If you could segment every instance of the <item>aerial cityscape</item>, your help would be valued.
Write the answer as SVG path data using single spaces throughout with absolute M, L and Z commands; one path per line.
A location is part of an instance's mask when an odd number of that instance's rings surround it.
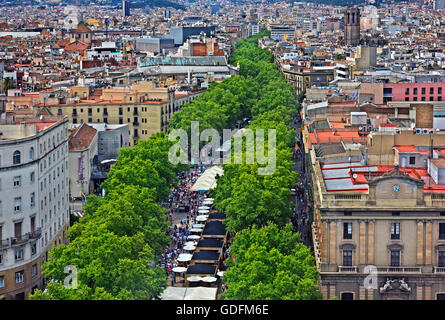
M 309 1 L 241 0 L 8 0 L 0 2 L 0 300 L 445 300 L 445 0 L 313 0 Z M 177 314 L 187 314 L 186 304 Z

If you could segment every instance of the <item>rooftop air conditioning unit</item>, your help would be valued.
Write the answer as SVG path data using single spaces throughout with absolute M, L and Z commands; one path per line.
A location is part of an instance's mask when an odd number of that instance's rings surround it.
M 435 134 L 436 131 L 434 130 L 429 130 L 429 134 Z
M 418 128 L 416 128 L 414 134 L 421 134 L 422 132 L 422 130 Z
M 424 129 L 422 130 L 423 134 L 428 134 L 429 133 L 429 129 Z

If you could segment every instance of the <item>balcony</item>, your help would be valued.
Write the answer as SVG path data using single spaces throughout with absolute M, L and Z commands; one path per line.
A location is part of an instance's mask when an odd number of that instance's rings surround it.
M 419 274 L 422 272 L 421 267 L 393 267 L 387 266 L 389 267 L 377 267 L 377 272 L 382 273 L 389 273 L 387 274 L 400 273 Z
M 0 240 L 0 248 L 2 248 L 24 244 L 31 240 L 35 239 L 39 239 L 41 236 L 41 228 L 39 228 L 34 231 L 16 237 L 12 237 L 5 240 Z
M 339 268 L 338 272 L 353 273 L 358 273 L 358 267 L 356 266 L 340 266 L 337 268 Z
M 0 240 L 0 248 L 8 247 L 9 245 L 9 239 L 5 239 L 7 240 Z
M 433 273 L 434 272 L 436 274 L 445 274 L 445 267 L 434 267 Z
M 41 237 L 41 228 L 36 229 L 35 231 L 28 233 L 30 239 L 37 239 Z

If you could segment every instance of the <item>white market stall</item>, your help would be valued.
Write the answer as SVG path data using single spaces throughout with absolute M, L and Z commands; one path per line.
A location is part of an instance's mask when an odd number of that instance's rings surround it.
M 203 174 L 199 177 L 193 186 L 192 185 L 191 191 L 206 192 L 210 190 L 215 188 L 217 184 L 216 181 L 216 176 L 221 176 L 225 173 L 221 166 L 212 166 L 212 167 L 205 170 Z

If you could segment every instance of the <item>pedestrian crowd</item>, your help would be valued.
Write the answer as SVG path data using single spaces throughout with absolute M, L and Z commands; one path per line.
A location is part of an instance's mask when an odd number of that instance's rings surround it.
M 198 213 L 198 208 L 202 200 L 198 193 L 190 190 L 205 168 L 200 167 L 196 170 L 193 170 L 186 174 L 184 173 L 178 175 L 178 182 L 177 187 L 172 186 L 170 195 L 168 199 L 165 203 L 169 220 L 172 224 L 167 233 L 171 240 L 170 244 L 166 247 L 161 257 L 160 264 L 164 269 L 168 277 L 169 281 L 175 281 L 176 274 L 173 272 L 173 268 L 180 266 L 185 266 L 183 262 L 176 260 L 181 253 L 185 253 L 183 249 L 185 242 L 192 240 L 189 238 L 191 226 L 196 223 L 196 217 Z M 184 218 L 180 219 L 178 223 L 174 223 L 176 219 L 180 215 L 185 213 Z

